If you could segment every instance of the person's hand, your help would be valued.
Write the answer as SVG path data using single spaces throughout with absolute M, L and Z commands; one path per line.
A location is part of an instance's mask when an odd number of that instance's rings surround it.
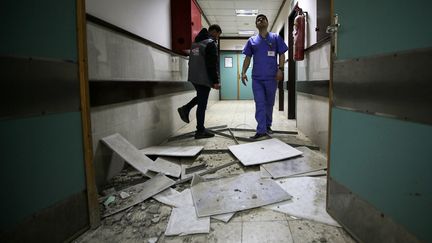
M 244 73 L 242 73 L 241 80 L 243 84 L 243 85 L 247 86 L 247 83 L 248 79 L 246 74 Z
M 213 83 L 213 88 L 217 90 L 219 90 L 221 85 L 219 84 L 221 83 L 215 83 L 214 85 Z
M 279 81 L 283 81 L 284 77 L 283 73 L 284 74 L 279 68 L 276 75 L 276 80 Z

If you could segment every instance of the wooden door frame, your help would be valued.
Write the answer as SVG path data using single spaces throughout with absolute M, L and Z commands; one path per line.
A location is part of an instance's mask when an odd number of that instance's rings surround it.
M 89 224 L 91 229 L 97 228 L 101 223 L 97 189 L 95 179 L 95 171 L 93 163 L 93 156 L 92 139 L 91 128 L 89 91 L 87 51 L 86 23 L 85 0 L 77 0 L 77 35 L 78 57 L 79 76 L 80 88 L 80 99 L 81 117 L 82 129 L 83 143 L 84 163 L 86 183 L 87 198 L 89 218 Z

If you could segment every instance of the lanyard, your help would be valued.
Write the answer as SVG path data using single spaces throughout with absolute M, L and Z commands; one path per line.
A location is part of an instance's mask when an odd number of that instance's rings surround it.
M 267 40 L 267 36 L 266 38 L 263 38 L 265 42 L 266 42 L 270 49 L 271 52 L 272 50 L 272 44 L 270 40 Z M 271 34 L 267 34 L 268 38 L 270 35 Z

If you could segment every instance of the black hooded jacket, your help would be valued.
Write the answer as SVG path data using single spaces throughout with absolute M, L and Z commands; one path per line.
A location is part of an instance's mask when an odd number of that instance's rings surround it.
M 207 44 L 206 49 L 205 63 L 207 68 L 207 72 L 210 79 L 213 83 L 214 84 L 219 83 L 218 66 L 218 49 L 215 41 L 214 41 Z M 195 38 L 195 43 L 200 42 L 207 39 L 211 39 L 211 37 L 208 32 L 207 28 L 202 28 L 202 29 Z

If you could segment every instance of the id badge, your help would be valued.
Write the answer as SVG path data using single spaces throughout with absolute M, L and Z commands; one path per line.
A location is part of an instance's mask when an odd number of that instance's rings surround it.
M 268 51 L 268 56 L 272 56 L 271 57 L 275 56 L 275 51 Z

